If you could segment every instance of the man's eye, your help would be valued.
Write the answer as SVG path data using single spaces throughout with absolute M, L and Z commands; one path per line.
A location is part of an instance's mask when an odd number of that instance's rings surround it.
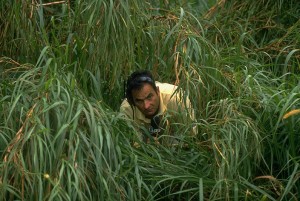
M 149 94 L 147 97 L 148 101 L 149 100 L 153 97 L 153 94 Z

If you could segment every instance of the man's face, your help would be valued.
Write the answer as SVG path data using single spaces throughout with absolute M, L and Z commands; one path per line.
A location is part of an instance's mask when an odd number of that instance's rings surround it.
M 158 86 L 156 90 L 150 85 L 151 84 L 145 83 L 143 87 L 141 89 L 137 90 L 132 90 L 132 95 L 135 106 L 148 118 L 151 118 L 157 114 L 159 108 L 160 100 L 160 94 Z

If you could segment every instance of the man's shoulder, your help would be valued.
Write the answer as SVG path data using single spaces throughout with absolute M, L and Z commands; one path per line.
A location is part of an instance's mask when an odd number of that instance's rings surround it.
M 122 101 L 121 106 L 121 107 L 125 107 L 130 106 L 129 103 L 126 98 Z
M 122 111 L 131 110 L 131 107 L 128 101 L 126 100 L 128 99 L 124 99 L 121 104 L 120 109 L 121 113 Z
M 165 94 L 167 94 L 171 95 L 172 94 L 176 91 L 177 87 L 178 86 L 168 83 L 166 83 L 156 82 L 156 86 L 158 86 L 160 91 L 160 93 Z

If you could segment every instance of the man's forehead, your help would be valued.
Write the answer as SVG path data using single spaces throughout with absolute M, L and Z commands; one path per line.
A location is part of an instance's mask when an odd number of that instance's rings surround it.
M 149 84 L 145 84 L 141 89 L 137 89 L 132 91 L 133 98 L 136 99 L 140 99 L 142 100 L 146 98 L 150 95 L 154 93 L 155 93 L 155 91 L 151 85 Z

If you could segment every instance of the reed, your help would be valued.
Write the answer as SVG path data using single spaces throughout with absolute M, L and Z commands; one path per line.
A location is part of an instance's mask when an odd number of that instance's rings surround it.
M 170 1 L 114 1 L 100 0 L 78 1 L 15 1 L 3 0 L 0 4 L 0 144 L 0 200 L 7 200 L 297 200 L 299 188 L 299 106 L 299 3 L 295 0 L 286 3 L 281 0 L 271 1 L 196 1 L 192 0 Z M 186 146 L 165 146 L 161 144 L 139 142 L 132 123 L 120 115 L 118 109 L 124 95 L 124 82 L 129 74 L 137 69 L 150 69 L 157 80 L 176 84 L 185 91 L 182 98 L 189 97 L 195 110 L 196 121 L 184 124 L 177 122 L 175 134 Z M 188 134 L 196 125 L 197 133 L 192 137 Z M 131 145 L 134 141 L 140 144 L 138 148 Z

